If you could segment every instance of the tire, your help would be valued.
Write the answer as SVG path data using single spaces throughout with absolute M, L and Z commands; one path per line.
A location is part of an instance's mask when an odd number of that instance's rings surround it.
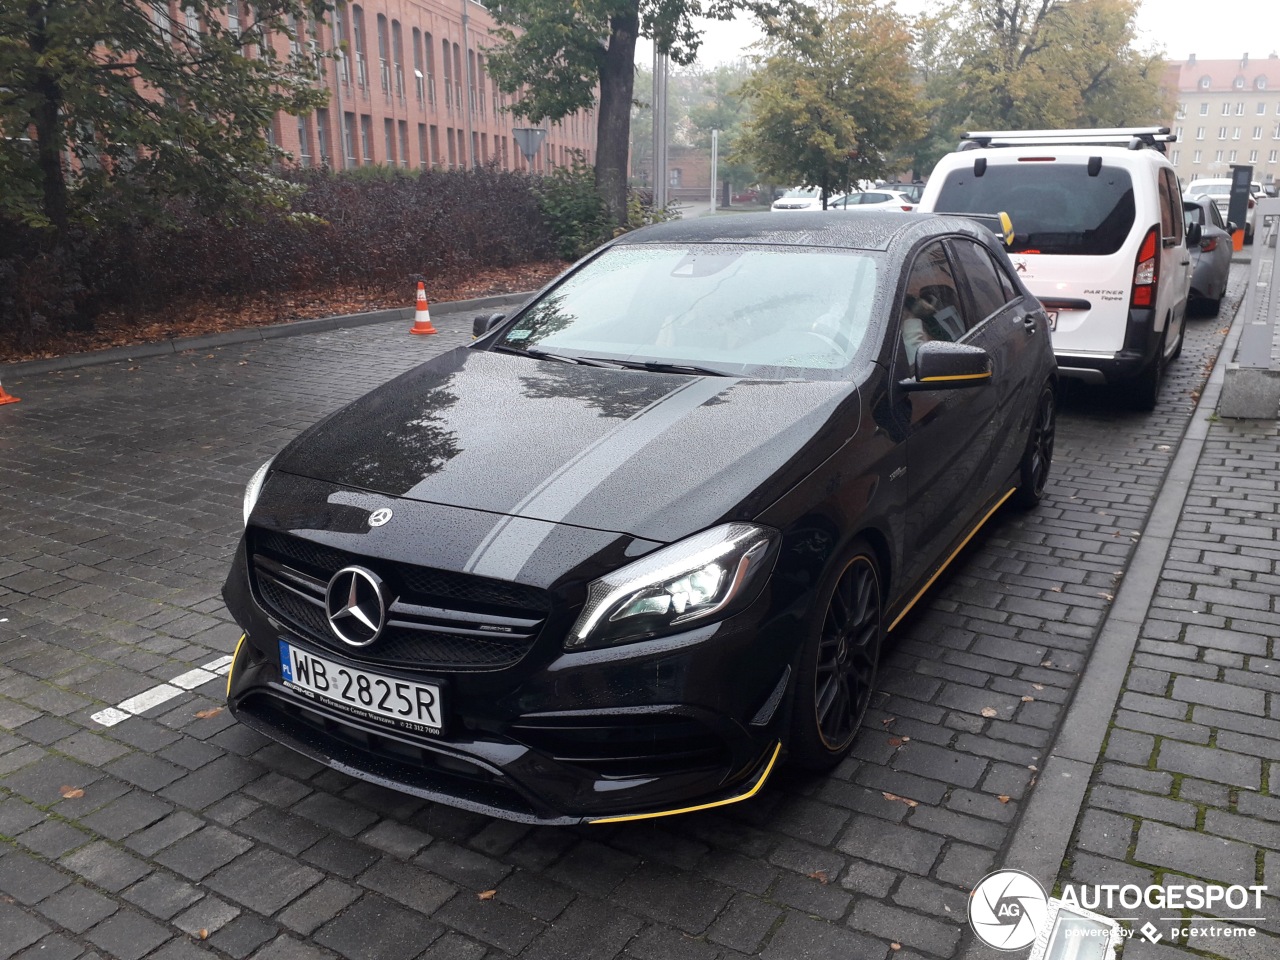
M 1056 432 L 1056 395 L 1052 383 L 1046 383 L 1042 389 L 1019 468 L 1019 485 L 1014 495 L 1014 504 L 1027 510 L 1037 506 L 1043 498 L 1051 466 Z
M 1141 411 L 1151 411 L 1157 406 L 1163 374 L 1165 337 L 1168 329 L 1161 336 L 1159 344 L 1151 361 L 1134 379 L 1129 386 L 1129 395 L 1134 408 Z
M 1184 344 L 1185 336 L 1185 325 L 1186 321 L 1185 314 L 1185 306 L 1184 313 L 1180 319 L 1177 344 L 1169 359 L 1170 363 L 1181 356 Z
M 1205 298 L 1200 301 L 1200 306 L 1202 314 L 1207 317 L 1217 317 L 1220 312 L 1222 297 L 1215 299 L 1211 299 Z
M 825 770 L 834 767 L 847 753 L 860 726 L 874 690 L 883 636 L 883 595 L 879 565 L 872 551 L 865 543 L 858 543 L 827 594 L 820 622 L 812 627 L 801 654 L 792 711 L 790 754 L 793 763 L 809 770 Z

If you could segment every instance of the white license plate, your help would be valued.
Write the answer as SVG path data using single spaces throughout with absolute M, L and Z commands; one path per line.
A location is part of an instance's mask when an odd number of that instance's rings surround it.
M 323 658 L 280 640 L 282 677 L 286 685 L 307 695 L 334 705 L 348 712 L 383 719 L 410 730 L 437 736 L 442 732 L 443 707 L 440 687 L 435 684 L 405 681 L 372 673 Z
M 1045 310 L 1046 316 L 1048 317 L 1050 332 L 1055 331 L 1058 320 L 1058 310 Z

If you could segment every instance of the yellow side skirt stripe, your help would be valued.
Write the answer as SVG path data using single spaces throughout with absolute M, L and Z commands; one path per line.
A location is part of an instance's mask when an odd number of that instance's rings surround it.
M 988 512 L 975 526 L 911 600 L 891 624 L 886 632 L 893 630 L 955 558 L 992 516 L 1016 491 L 1016 487 L 1010 489 Z
M 234 650 L 231 663 L 228 668 L 226 690 L 226 695 L 229 699 L 233 673 L 242 647 L 246 639 L 246 635 L 242 634 Z
M 737 796 L 693 806 L 669 810 L 629 815 L 624 815 L 592 819 L 588 822 L 595 824 L 612 823 L 640 820 L 681 814 L 733 804 L 753 797 L 763 786 L 774 767 L 783 745 L 779 740 L 763 772 L 751 788 L 746 792 Z

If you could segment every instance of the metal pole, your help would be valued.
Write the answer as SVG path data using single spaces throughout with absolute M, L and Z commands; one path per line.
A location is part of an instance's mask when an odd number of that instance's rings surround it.
M 659 52 L 655 42 L 653 77 L 653 158 L 654 206 L 659 209 L 666 208 L 668 201 L 667 176 L 667 141 L 666 137 L 667 97 L 667 73 L 668 57 Z
M 717 187 L 718 151 L 718 130 L 712 129 L 711 136 L 710 187 L 710 208 L 713 213 L 717 208 Z

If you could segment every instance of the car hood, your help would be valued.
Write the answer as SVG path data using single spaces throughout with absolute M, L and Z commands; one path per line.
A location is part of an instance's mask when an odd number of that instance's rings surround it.
M 772 381 L 601 368 L 460 348 L 423 364 L 348 405 L 302 434 L 277 457 L 274 470 L 400 498 L 623 533 L 666 543 L 723 519 L 750 519 L 772 503 L 846 441 L 858 422 L 857 392 L 851 381 Z

